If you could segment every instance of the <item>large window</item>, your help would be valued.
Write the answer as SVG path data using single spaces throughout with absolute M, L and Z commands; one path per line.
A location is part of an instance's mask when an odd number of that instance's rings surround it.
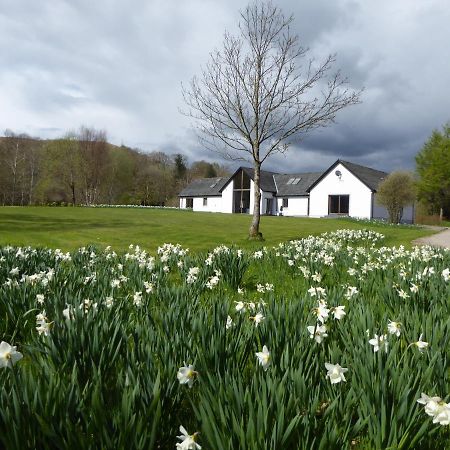
M 193 208 L 193 198 L 186 198 L 186 208 Z
M 349 213 L 349 195 L 330 195 L 329 198 L 329 214 L 335 214 L 348 215 Z
M 204 197 L 203 200 L 203 206 L 207 206 L 207 199 L 208 201 L 207 197 Z
M 234 203 L 233 212 L 238 213 L 248 213 L 250 208 L 250 177 L 242 170 L 238 172 L 233 180 L 233 193 Z
M 288 208 L 288 198 L 283 198 L 282 201 L 282 207 L 284 208 Z

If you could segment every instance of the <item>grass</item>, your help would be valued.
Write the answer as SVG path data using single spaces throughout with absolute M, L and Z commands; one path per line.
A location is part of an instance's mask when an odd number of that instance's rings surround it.
M 450 429 L 436 405 L 431 418 L 417 400 L 424 394 L 450 399 L 450 318 L 450 252 L 422 247 L 408 251 L 378 246 L 378 233 L 343 230 L 331 236 L 305 239 L 257 253 L 219 247 L 209 255 L 185 253 L 179 247 L 166 245 L 159 255 L 151 256 L 133 248 L 127 256 L 105 251 L 79 250 L 67 255 L 46 250 L 0 248 L 0 340 L 17 347 L 16 362 L 2 354 L 0 370 L 0 448 L 9 450 L 36 449 L 99 449 L 174 450 L 181 425 L 196 436 L 203 449 L 288 450 L 430 450 L 449 447 Z M 348 370 L 337 385 L 327 375 L 330 362 Z M 264 345 L 270 353 L 268 361 L 258 359 Z M 177 220 L 199 215 L 178 213 Z M 194 372 L 185 378 L 187 366 L 192 364 Z M 390 321 L 396 321 L 394 333 Z M 383 344 L 374 336 L 383 336 Z M 137 211 L 127 211 L 133 218 Z
M 246 215 L 238 215 L 214 213 L 197 213 L 186 211 L 154 209 L 101 208 L 0 207 L 0 245 L 10 245 L 58 248 L 69 251 L 91 244 L 103 247 L 110 245 L 117 251 L 124 251 L 132 242 L 152 252 L 164 242 L 179 243 L 193 251 L 206 251 L 220 244 L 230 245 L 234 244 L 242 248 L 254 249 L 261 246 L 261 242 L 249 242 L 246 238 L 251 218 Z M 344 228 L 351 229 L 371 229 L 382 233 L 386 236 L 385 245 L 393 246 L 404 245 L 411 248 L 410 241 L 433 233 L 431 231 L 412 227 L 395 227 L 378 224 L 357 223 L 356 221 L 343 219 L 337 220 L 305 218 L 273 217 L 261 217 L 261 230 L 265 238 L 264 245 L 271 246 L 282 242 Z

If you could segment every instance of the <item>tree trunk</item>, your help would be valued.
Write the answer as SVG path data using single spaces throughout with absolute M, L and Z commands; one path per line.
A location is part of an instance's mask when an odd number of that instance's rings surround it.
M 254 202 L 253 215 L 251 225 L 249 231 L 249 239 L 262 240 L 263 238 L 262 234 L 259 230 L 260 220 L 261 196 L 260 185 L 260 178 L 261 164 L 258 162 L 254 162 Z
M 72 205 L 75 206 L 76 204 L 76 198 L 75 189 L 75 185 L 76 184 L 72 183 L 70 185 L 72 197 Z
M 440 223 L 441 222 L 443 221 L 443 209 L 441 206 L 439 216 Z

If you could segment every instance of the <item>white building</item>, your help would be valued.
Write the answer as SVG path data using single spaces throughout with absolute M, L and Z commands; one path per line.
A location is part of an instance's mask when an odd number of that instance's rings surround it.
M 376 194 L 379 183 L 387 177 L 387 173 L 345 161 L 338 160 L 324 172 L 316 173 L 280 174 L 261 170 L 261 214 L 272 215 L 318 217 L 346 216 L 370 219 L 386 219 L 388 215 L 386 209 L 376 203 Z M 191 208 L 196 211 L 231 213 L 253 213 L 254 197 L 253 169 L 241 167 L 229 177 L 201 179 L 195 180 L 180 192 L 180 208 Z M 412 223 L 414 214 L 413 206 L 404 209 L 402 221 Z

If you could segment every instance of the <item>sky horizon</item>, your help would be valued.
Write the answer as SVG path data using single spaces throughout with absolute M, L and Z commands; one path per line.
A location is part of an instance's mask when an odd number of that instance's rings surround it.
M 190 163 L 197 160 L 228 163 L 200 146 L 188 118 L 178 111 L 185 107 L 180 87 L 200 72 L 214 49 L 220 49 L 225 29 L 235 35 L 241 10 L 247 5 L 247 1 L 191 0 L 184 2 L 164 0 L 116 2 L 113 8 L 104 0 L 93 3 L 86 0 L 38 2 L 3 0 L 0 10 L 0 53 L 3 63 L 0 79 L 0 133 L 7 129 L 45 139 L 56 138 L 83 125 L 105 130 L 110 142 L 147 151 L 163 151 L 169 154 L 183 153 Z M 266 161 L 262 168 L 282 173 L 321 171 L 339 158 L 385 171 L 414 169 L 414 158 L 434 129 L 439 129 L 450 120 L 450 91 L 447 85 L 450 75 L 450 62 L 447 46 L 450 41 L 450 6 L 439 0 L 406 0 L 367 2 L 362 0 L 312 1 L 279 0 L 272 2 L 288 16 L 293 13 L 292 31 L 299 36 L 300 43 L 309 49 L 309 56 L 320 60 L 336 52 L 335 68 L 348 78 L 350 88 L 363 89 L 362 103 L 339 112 L 335 124 L 312 133 L 305 139 L 292 145 L 286 156 L 277 156 Z

